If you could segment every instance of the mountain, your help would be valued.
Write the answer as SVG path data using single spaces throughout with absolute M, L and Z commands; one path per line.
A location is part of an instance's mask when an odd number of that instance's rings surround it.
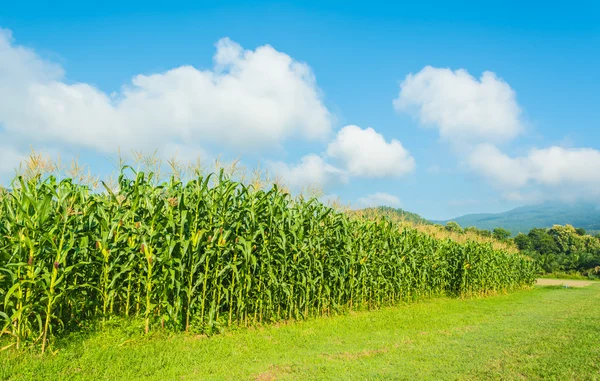
M 507 229 L 514 235 L 520 232 L 527 233 L 531 229 L 535 227 L 542 228 L 550 227 L 556 224 L 562 225 L 569 224 L 579 228 L 583 228 L 590 232 L 600 231 L 600 209 L 597 204 L 583 203 L 572 204 L 555 202 L 547 202 L 540 204 L 520 207 L 506 212 L 494 214 L 487 213 L 477 214 L 471 214 L 444 221 L 431 221 L 435 223 L 445 224 L 449 221 L 455 221 L 463 227 L 474 226 L 480 229 L 492 230 L 497 227 L 501 227 Z

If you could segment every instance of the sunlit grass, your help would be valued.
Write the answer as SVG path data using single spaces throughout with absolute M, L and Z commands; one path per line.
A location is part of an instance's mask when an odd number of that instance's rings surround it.
M 36 353 L 19 353 L 9 350 L 0 353 L 0 380 L 101 380 L 106 379 L 135 380 L 374 380 L 495 380 L 500 379 L 555 380 L 597 380 L 600 376 L 600 333 L 597 322 L 600 311 L 600 287 L 595 285 L 585 288 L 537 287 L 531 290 L 483 298 L 453 299 L 444 298 L 424 300 L 416 303 L 367 312 L 355 312 L 348 315 L 246 329 L 211 337 L 157 331 L 149 335 L 139 333 L 143 322 L 116 321 L 100 331 L 83 332 L 60 340 L 53 354 L 41 357 Z

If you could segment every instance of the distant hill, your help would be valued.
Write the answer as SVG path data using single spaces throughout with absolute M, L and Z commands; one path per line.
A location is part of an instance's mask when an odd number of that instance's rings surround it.
M 384 206 L 379 206 L 381 207 L 366 208 L 362 210 L 367 211 L 372 211 L 376 212 L 393 217 L 394 217 L 410 222 L 421 224 L 431 224 L 431 222 L 426 219 L 415 213 L 409 212 L 402 209 Z
M 514 209 L 506 212 L 494 214 L 485 213 L 479 214 L 471 214 L 444 221 L 433 221 L 431 222 L 444 224 L 450 221 L 455 221 L 463 227 L 474 226 L 480 229 L 484 229 L 491 230 L 497 227 L 501 227 L 507 229 L 514 235 L 520 232 L 527 233 L 531 229 L 535 227 L 541 228 L 550 227 L 556 224 L 562 225 L 569 224 L 579 228 L 583 228 L 590 232 L 596 232 L 600 231 L 600 208 L 597 204 L 583 203 L 570 204 L 554 202 L 547 202 L 542 204 L 525 206 Z

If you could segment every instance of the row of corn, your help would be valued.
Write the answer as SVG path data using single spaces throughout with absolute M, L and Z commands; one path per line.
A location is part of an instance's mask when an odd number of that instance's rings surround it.
M 88 321 L 103 320 L 118 316 L 142 319 L 146 331 L 159 326 L 183 331 L 210 332 L 228 325 L 248 325 L 331 314 L 354 309 L 375 308 L 421 297 L 444 295 L 460 296 L 510 290 L 533 284 L 534 264 L 525 257 L 476 242 L 459 243 L 438 239 L 383 218 L 360 218 L 336 211 L 313 199 L 293 198 L 275 186 L 269 189 L 255 188 L 236 181 L 221 172 L 183 182 L 175 178 L 160 183 L 151 174 L 123 168 L 116 187 L 97 192 L 70 179 L 58 180 L 52 176 L 17 177 L 10 188 L 0 194 L 0 326 L 3 339 L 18 347 L 28 344 L 40 345 L 43 353 L 51 337 Z

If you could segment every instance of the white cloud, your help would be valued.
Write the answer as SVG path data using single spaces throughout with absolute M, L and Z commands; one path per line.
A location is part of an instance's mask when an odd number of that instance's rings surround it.
M 388 143 L 383 136 L 371 128 L 363 129 L 357 126 L 349 125 L 340 130 L 333 141 L 328 144 L 326 151 L 322 156 L 312 154 L 304 156 L 299 164 L 291 166 L 282 162 L 269 163 L 271 170 L 282 178 L 286 183 L 296 190 L 309 185 L 324 188 L 347 181 L 351 178 L 377 178 L 401 176 L 413 171 L 415 166 L 414 159 L 401 143 L 395 139 Z M 328 159 L 336 162 L 337 166 L 327 163 Z
M 296 165 L 289 165 L 281 161 L 270 163 L 271 171 L 280 176 L 283 182 L 295 190 L 305 189 L 311 187 L 326 188 L 333 184 L 347 181 L 343 172 L 337 168 L 325 162 L 323 158 L 315 154 L 310 154 L 301 158 L 300 163 Z
M 399 96 L 393 103 L 398 112 L 408 112 L 416 116 L 421 124 L 437 128 L 442 138 L 454 144 L 465 160 L 469 169 L 486 178 L 500 189 L 505 199 L 522 202 L 539 201 L 545 199 L 561 199 L 600 198 L 600 151 L 589 148 L 566 148 L 555 146 L 543 149 L 533 148 L 524 156 L 512 157 L 498 149 L 496 144 L 510 141 L 518 136 L 524 129 L 524 124 L 514 90 L 504 81 L 491 72 L 485 71 L 478 80 L 462 69 L 455 71 L 427 66 L 417 73 L 408 75 L 401 85 Z
M 181 66 L 163 73 L 136 76 L 117 93 L 108 94 L 87 83 L 72 83 L 65 80 L 62 68 L 42 59 L 34 51 L 14 44 L 10 31 L 0 29 L 0 124 L 7 135 L 23 141 L 91 148 L 104 152 L 115 153 L 119 147 L 124 150 L 139 149 L 152 151 L 165 145 L 203 147 L 207 144 L 219 144 L 226 147 L 245 150 L 277 146 L 288 138 L 326 139 L 330 133 L 332 116 L 323 103 L 312 72 L 308 66 L 267 45 L 251 51 L 226 38 L 217 42 L 213 70 L 199 70 L 190 66 Z
M 371 207 L 384 206 L 399 207 L 401 206 L 401 202 L 399 198 L 390 194 L 386 193 L 379 192 L 360 198 L 358 201 L 359 207 Z
M 503 187 L 515 188 L 525 186 L 529 180 L 529 174 L 526 168 L 522 158 L 513 159 L 503 153 L 493 145 L 483 144 L 475 147 L 467 159 L 469 167 L 476 172 L 491 179 L 495 183 Z
M 327 146 L 327 155 L 332 158 L 337 159 L 351 176 L 368 177 L 372 178 L 379 177 L 400 176 L 413 171 L 415 167 L 414 159 L 398 140 L 393 139 L 388 144 L 383 136 L 371 128 L 363 129 L 357 126 L 350 125 L 341 129 L 334 140 Z
M 532 148 L 526 156 L 512 158 L 490 145 L 480 145 L 475 148 L 468 157 L 468 164 L 471 169 L 486 177 L 499 186 L 507 190 L 506 197 L 513 200 L 530 199 L 532 194 L 539 195 L 539 191 L 532 193 L 524 194 L 517 190 L 529 186 L 537 187 L 545 190 L 546 198 L 556 197 L 561 198 L 596 197 L 600 196 L 600 151 L 589 148 L 575 148 L 569 149 L 555 146 L 543 149 Z
M 454 70 L 427 66 L 416 74 L 409 74 L 401 84 L 398 98 L 392 102 L 397 112 L 408 112 L 416 116 L 421 124 L 437 128 L 444 139 L 457 143 L 489 142 L 494 143 L 509 141 L 517 136 L 523 129 L 523 123 L 521 119 L 521 110 L 516 100 L 515 92 L 508 84 L 491 72 L 485 71 L 478 81 L 464 69 Z
M 192 143 L 187 144 L 177 143 L 169 143 L 163 146 L 162 152 L 165 158 L 174 159 L 178 162 L 184 164 L 196 164 L 198 161 L 204 165 L 208 161 L 214 157 L 214 156 L 200 146 Z
M 528 159 L 532 174 L 531 177 L 543 184 L 551 186 L 557 186 L 563 184 L 576 184 L 593 186 L 595 187 L 600 185 L 600 151 L 588 148 L 581 148 L 567 149 L 560 147 L 552 147 L 545 149 L 531 149 Z
M 522 192 L 524 191 L 509 191 L 502 194 L 502 198 L 509 201 L 513 201 L 523 203 L 536 203 L 544 201 L 549 198 L 544 196 L 543 192 L 537 190 Z M 562 198 L 561 196 L 557 198 Z

